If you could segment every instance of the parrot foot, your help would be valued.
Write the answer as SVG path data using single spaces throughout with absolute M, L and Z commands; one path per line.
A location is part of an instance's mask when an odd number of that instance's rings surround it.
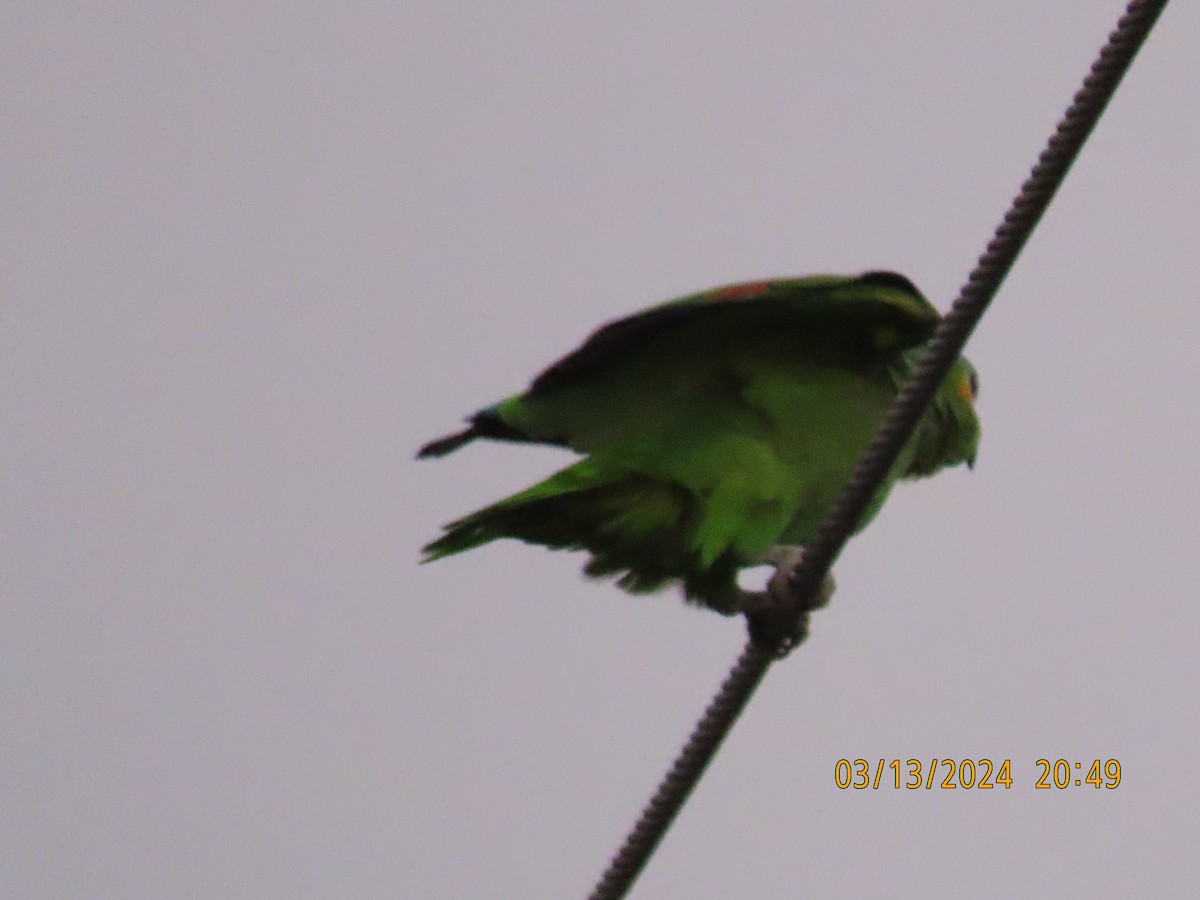
M 751 638 L 759 646 L 773 648 L 778 655 L 784 656 L 807 635 L 808 613 L 828 605 L 836 587 L 833 575 L 827 575 L 817 590 L 801 607 L 793 590 L 792 577 L 803 558 L 803 547 L 782 545 L 771 548 L 760 561 L 777 567 L 764 591 L 741 591 L 741 610 L 747 617 Z
M 775 603 L 768 590 L 756 591 L 750 591 L 742 589 L 740 593 L 740 601 L 736 612 L 741 612 L 750 617 L 761 615 L 768 611 Z

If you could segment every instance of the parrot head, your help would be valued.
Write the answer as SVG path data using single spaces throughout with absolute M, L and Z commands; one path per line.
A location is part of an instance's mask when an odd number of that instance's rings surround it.
M 979 379 L 975 368 L 965 358 L 960 358 L 951 369 L 918 427 L 915 438 L 916 446 L 913 460 L 905 473 L 906 478 L 930 475 L 942 468 L 966 463 L 969 468 L 973 468 L 980 438 L 980 425 L 974 406 L 979 388 Z
M 975 410 L 975 404 L 979 390 L 979 377 L 977 372 L 968 360 L 960 359 L 951 371 L 948 379 L 954 387 L 949 403 L 952 418 L 956 426 L 955 431 L 957 439 L 954 449 L 969 468 L 973 468 L 977 453 L 981 430 L 979 421 Z

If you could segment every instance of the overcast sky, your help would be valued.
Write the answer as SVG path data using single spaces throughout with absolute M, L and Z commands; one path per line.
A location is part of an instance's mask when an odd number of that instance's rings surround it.
M 579 576 L 581 557 L 505 542 L 422 568 L 417 552 L 444 522 L 533 482 L 571 459 L 555 449 L 478 444 L 440 462 L 414 462 L 413 451 L 475 409 L 516 390 L 600 323 L 665 298 L 740 279 L 891 267 L 908 275 L 944 310 L 957 291 L 1121 10 L 1121 2 L 370 3 L 50 3 L 0 11 L 0 817 L 0 895 L 16 898 L 554 898 L 586 895 L 744 644 L 743 623 L 684 606 L 674 594 L 637 598 Z M 838 562 L 834 603 L 814 617 L 810 641 L 772 672 L 633 892 L 636 898 L 1066 896 L 1186 896 L 1196 885 L 1200 486 L 1196 455 L 1200 325 L 1200 6 L 1181 2 L 1168 9 L 967 350 L 982 378 L 979 464 L 902 488 Z M 838 790 L 837 760 L 1011 759 L 1012 790 Z M 1034 790 L 1037 758 L 1121 761 L 1119 789 Z

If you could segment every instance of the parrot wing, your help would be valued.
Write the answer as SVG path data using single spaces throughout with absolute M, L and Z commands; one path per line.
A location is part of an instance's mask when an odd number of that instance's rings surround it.
M 679 341 L 696 334 L 730 345 L 731 352 L 754 354 L 756 343 L 765 351 L 779 335 L 786 335 L 789 352 L 824 364 L 858 368 L 892 359 L 897 352 L 925 342 L 939 321 L 939 313 L 908 279 L 893 272 L 873 271 L 857 277 L 829 276 L 771 280 L 735 284 L 675 299 L 605 325 L 590 336 L 581 346 L 540 373 L 525 392 L 478 411 L 468 418 L 469 428 L 426 443 L 417 457 L 442 456 L 477 438 L 573 446 L 574 414 L 561 415 L 565 404 L 578 407 L 579 393 L 638 357 L 661 360 L 661 366 L 701 366 L 714 349 L 710 341 Z M 605 403 L 586 403 L 593 417 L 606 415 Z M 613 415 L 624 415 L 627 411 L 615 408 Z
M 892 272 L 870 272 L 856 278 L 825 276 L 738 283 L 672 300 L 607 324 L 596 331 L 576 350 L 556 362 L 535 378 L 527 394 L 532 397 L 602 370 L 618 358 L 651 345 L 677 328 L 706 320 L 718 323 L 723 319 L 759 312 L 782 326 L 805 332 L 811 344 L 837 345 L 840 352 L 862 359 L 884 355 L 926 341 L 941 318 L 937 311 L 907 278 Z

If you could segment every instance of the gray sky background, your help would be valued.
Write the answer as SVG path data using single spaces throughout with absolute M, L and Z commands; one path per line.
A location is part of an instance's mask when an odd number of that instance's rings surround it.
M 474 409 L 515 390 L 604 321 L 668 297 L 738 279 L 887 267 L 903 271 L 946 308 L 1120 12 L 1120 2 L 830 2 L 665 3 L 9 4 L 0 15 L 0 284 L 0 895 L 16 898 L 395 898 L 584 896 L 745 641 L 742 623 L 580 579 L 580 558 L 507 543 L 420 568 L 417 549 L 446 521 L 532 482 L 569 459 L 557 450 L 477 445 L 439 463 L 414 463 L 414 449 Z M 635 897 L 1186 896 L 1198 881 L 1198 525 L 1200 138 L 1200 7 L 1179 1 L 1166 13 L 968 349 L 982 376 L 983 441 L 977 468 L 902 487 L 836 566 L 840 589 L 804 647 L 773 671 L 639 883 Z M 840 757 L 1012 759 L 1013 790 L 838 791 L 832 776 Z M 1122 762 L 1120 789 L 1033 790 L 1039 757 Z

